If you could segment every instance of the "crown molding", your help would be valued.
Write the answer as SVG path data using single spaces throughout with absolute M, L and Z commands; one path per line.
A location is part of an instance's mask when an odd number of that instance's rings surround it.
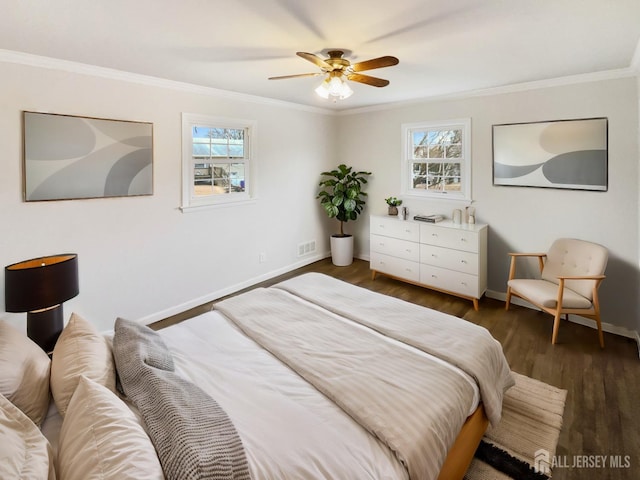
M 304 111 L 329 115 L 336 115 L 333 110 L 320 108 L 253 95 L 176 81 L 114 69 L 65 60 L 8 50 L 0 49 L 0 62 L 18 64 L 41 68 L 50 69 L 132 83 L 215 97 Z
M 373 106 L 339 111 L 336 115 L 351 115 L 398 108 L 418 104 L 485 96 L 513 93 L 539 89 L 556 87 L 631 77 L 640 76 L 640 64 L 635 69 L 632 63 L 631 67 L 560 77 L 556 78 L 501 86 L 446 94 L 377 105 Z M 633 60 L 640 63 L 640 49 L 637 49 Z

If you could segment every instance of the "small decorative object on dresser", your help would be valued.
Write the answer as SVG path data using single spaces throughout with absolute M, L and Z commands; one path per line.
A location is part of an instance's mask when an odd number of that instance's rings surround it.
M 385 199 L 385 201 L 388 206 L 388 214 L 392 216 L 397 216 L 398 214 L 398 206 L 402 205 L 402 200 L 399 199 L 395 197 L 389 197 Z
M 485 293 L 487 285 L 487 240 L 488 226 L 481 224 L 455 224 L 449 221 L 435 223 L 412 221 L 403 221 L 385 216 L 370 216 L 370 265 L 373 280 L 380 273 L 401 280 L 468 299 L 473 301 L 474 307 L 478 311 L 478 300 Z

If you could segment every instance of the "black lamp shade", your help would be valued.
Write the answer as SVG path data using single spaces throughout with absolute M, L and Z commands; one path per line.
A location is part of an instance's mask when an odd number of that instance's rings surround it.
M 70 253 L 37 258 L 13 264 L 5 267 L 5 308 L 7 312 L 32 312 L 58 305 L 76 296 L 79 292 L 78 269 L 78 255 Z

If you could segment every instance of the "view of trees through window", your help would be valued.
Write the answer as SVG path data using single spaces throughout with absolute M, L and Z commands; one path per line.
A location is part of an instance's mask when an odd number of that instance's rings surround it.
M 462 129 L 419 129 L 411 131 L 412 147 L 411 172 L 412 188 L 444 193 L 461 191 L 462 157 Z

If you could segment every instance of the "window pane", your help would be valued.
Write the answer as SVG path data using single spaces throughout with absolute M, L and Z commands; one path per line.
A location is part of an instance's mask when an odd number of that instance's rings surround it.
M 427 189 L 431 191 L 442 191 L 443 189 L 443 177 L 439 176 L 429 176 L 428 182 Z
M 461 164 L 459 163 L 444 163 L 443 166 L 443 171 L 444 175 L 449 176 L 461 176 Z
M 414 176 L 419 175 L 425 175 L 427 172 L 427 163 L 418 162 L 414 162 L 412 167 L 413 173 Z
M 236 192 L 245 192 L 245 164 L 231 164 L 230 175 L 230 185 L 231 191 Z
M 428 166 L 428 173 L 432 175 L 437 174 L 442 174 L 442 171 L 443 167 L 442 163 L 430 163 Z
M 428 143 L 428 132 L 422 131 L 414 131 L 412 135 L 413 143 L 414 146 L 425 145 Z
M 443 158 L 444 156 L 444 147 L 439 145 L 434 145 L 429 148 L 429 158 Z
M 412 184 L 414 189 L 426 189 L 427 187 L 427 177 L 424 175 L 414 175 L 412 180 Z
M 419 146 L 414 147 L 414 158 L 427 158 L 428 156 L 428 147 L 423 145 Z
M 455 145 L 451 145 L 447 147 L 446 148 L 446 158 L 460 158 L 461 156 L 461 147 L 460 143 Z
M 213 167 L 213 192 L 215 195 L 229 193 L 229 176 L 230 164 L 215 164 Z
M 212 165 L 209 163 L 196 163 L 194 166 L 194 192 L 196 196 L 204 196 L 213 194 L 212 175 Z
M 460 192 L 461 190 L 461 186 L 460 177 L 446 177 L 444 183 L 444 191 L 451 192 Z

